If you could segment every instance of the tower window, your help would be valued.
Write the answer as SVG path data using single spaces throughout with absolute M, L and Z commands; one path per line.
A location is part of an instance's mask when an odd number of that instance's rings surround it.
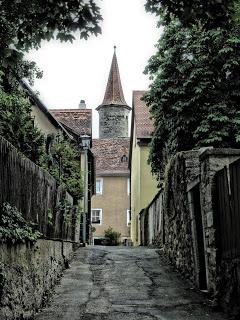
M 128 161 L 128 157 L 125 155 L 124 154 L 121 158 L 121 162 L 127 162 Z

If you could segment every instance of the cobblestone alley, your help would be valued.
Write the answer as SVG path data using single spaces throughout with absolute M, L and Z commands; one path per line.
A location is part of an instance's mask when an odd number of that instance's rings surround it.
M 207 306 L 209 302 L 202 294 L 194 291 L 189 283 L 184 282 L 181 278 L 167 263 L 159 254 L 157 250 L 144 248 L 104 247 L 90 247 L 79 249 L 76 253 L 70 269 L 65 272 L 60 284 L 58 285 L 49 305 L 36 316 L 37 320 L 126 320 L 151 320 L 155 319 L 166 320 L 186 320 L 190 319 L 199 320 L 213 320 L 230 319 L 226 316 L 212 311 Z

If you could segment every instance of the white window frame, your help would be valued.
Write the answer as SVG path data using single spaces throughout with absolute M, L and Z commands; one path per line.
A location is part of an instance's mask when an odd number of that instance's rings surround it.
M 96 195 L 101 195 L 103 191 L 103 178 L 96 178 Z M 100 188 L 99 192 L 97 192 L 97 181 L 100 181 Z
M 131 223 L 131 218 L 130 220 L 131 216 L 131 211 L 129 208 L 127 211 L 127 225 L 128 227 Z
M 102 209 L 98 208 L 92 208 L 91 211 L 91 223 L 93 226 L 98 225 L 102 225 Z M 93 211 L 99 211 L 100 212 L 99 217 L 100 223 L 96 223 L 92 222 L 92 215 Z

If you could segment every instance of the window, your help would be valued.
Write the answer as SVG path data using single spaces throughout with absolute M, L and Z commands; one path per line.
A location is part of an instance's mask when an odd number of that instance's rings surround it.
M 92 224 L 96 224 L 101 225 L 102 223 L 102 209 L 92 209 L 91 212 L 91 222 Z
M 131 223 L 131 210 L 127 210 L 127 225 L 128 227 Z
M 129 196 L 130 192 L 130 178 L 128 178 L 127 183 L 127 193 Z
M 103 179 L 101 178 L 97 178 L 96 181 L 96 194 L 102 194 L 103 186 Z
M 128 161 L 128 157 L 125 155 L 124 154 L 121 158 L 121 162 L 127 162 Z

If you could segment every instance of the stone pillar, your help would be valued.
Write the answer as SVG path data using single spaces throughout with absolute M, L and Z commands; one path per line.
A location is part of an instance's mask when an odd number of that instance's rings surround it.
M 230 149 L 210 149 L 203 152 L 200 156 L 200 168 L 201 175 L 200 179 L 201 181 L 200 188 L 201 200 L 201 204 L 203 220 L 203 226 L 205 239 L 207 278 L 208 286 L 208 290 L 216 292 L 217 264 L 217 257 L 216 228 L 215 214 L 216 214 L 214 206 L 217 199 L 215 199 L 215 173 L 227 166 L 231 163 L 240 158 L 240 150 Z

